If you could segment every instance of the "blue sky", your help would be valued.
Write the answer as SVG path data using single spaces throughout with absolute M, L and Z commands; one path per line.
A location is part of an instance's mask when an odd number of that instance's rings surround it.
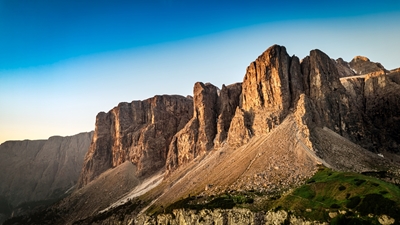
M 19 0 L 0 0 L 0 141 L 22 139 L 45 139 L 53 135 L 70 135 L 94 129 L 95 116 L 100 111 L 108 111 L 120 102 L 145 99 L 157 94 L 171 94 L 190 95 L 195 81 L 210 82 L 218 86 L 242 81 L 247 66 L 268 47 L 274 44 L 285 45 L 289 54 L 304 58 L 312 49 L 319 48 L 333 58 L 341 57 L 348 61 L 357 55 L 365 55 L 373 61 L 381 62 L 388 69 L 399 67 L 400 38 L 400 2 L 396 0 L 374 2 L 358 1 L 221 1 L 195 0 L 177 1 L 171 0 L 125 1 L 39 0 L 35 1 Z

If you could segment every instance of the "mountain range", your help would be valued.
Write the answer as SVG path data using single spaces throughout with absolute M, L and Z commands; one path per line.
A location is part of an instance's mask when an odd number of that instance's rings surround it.
M 2 168 L 11 168 L 2 179 L 1 194 L 5 216 L 13 216 L 4 224 L 277 224 L 287 222 L 294 224 L 309 223 L 320 224 L 342 220 L 355 220 L 388 224 L 399 223 L 400 191 L 395 185 L 400 183 L 400 69 L 389 70 L 363 56 L 357 56 L 350 62 L 332 59 L 320 50 L 313 50 L 303 59 L 288 54 L 285 47 L 273 44 L 248 66 L 243 81 L 218 88 L 211 83 L 194 83 L 193 96 L 158 95 L 146 100 L 120 103 L 108 112 L 99 112 L 94 131 L 67 138 L 55 137 L 45 141 L 6 142 L 0 146 Z M 314 199 L 331 179 L 320 177 L 333 175 L 339 178 L 352 177 L 354 183 L 337 184 L 342 194 L 356 186 L 380 193 L 354 191 L 341 195 L 326 195 L 324 200 Z M 328 206 L 304 209 L 309 215 L 297 212 L 291 197 L 300 190 L 312 188 L 312 194 L 298 197 L 319 203 L 333 198 Z M 394 201 L 392 211 L 364 211 L 363 206 L 374 193 L 383 201 Z M 18 205 L 29 201 L 61 199 L 52 205 L 17 213 Z M 361 201 L 352 208 L 350 203 L 358 197 Z M 19 181 L 13 181 L 16 173 L 20 174 Z M 363 175 L 375 176 L 380 179 L 367 178 Z M 34 161 L 40 161 L 44 165 L 35 165 Z M 356 180 L 365 180 L 359 186 Z M 32 175 L 23 171 L 27 168 Z M 365 185 L 373 185 L 369 189 Z

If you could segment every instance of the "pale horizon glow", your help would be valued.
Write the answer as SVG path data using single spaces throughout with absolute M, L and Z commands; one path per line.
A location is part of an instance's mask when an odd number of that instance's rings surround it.
M 260 23 L 182 39 L 117 50 L 106 51 L 78 56 L 60 60 L 54 63 L 20 68 L 0 68 L 0 144 L 7 140 L 46 139 L 55 135 L 67 136 L 94 130 L 96 114 L 101 111 L 107 112 L 120 103 L 146 99 L 158 95 L 166 94 L 191 95 L 194 83 L 198 81 L 211 83 L 219 87 L 242 81 L 248 65 L 270 46 L 276 44 L 285 46 L 289 55 L 295 55 L 302 59 L 313 49 L 320 49 L 332 58 L 336 59 L 340 57 L 347 61 L 358 55 L 366 56 L 372 61 L 379 62 L 388 69 L 400 68 L 400 44 L 398 40 L 400 36 L 400 28 L 396 22 L 400 20 L 400 12 L 385 13 L 316 19 L 291 19 Z

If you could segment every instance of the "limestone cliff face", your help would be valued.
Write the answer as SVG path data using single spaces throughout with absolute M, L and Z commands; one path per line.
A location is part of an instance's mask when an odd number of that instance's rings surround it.
M 143 101 L 134 101 L 130 103 L 121 103 L 116 107 L 107 113 L 102 112 L 97 115 L 96 122 L 96 127 L 90 148 L 85 157 L 85 160 L 79 182 L 79 187 L 83 186 L 105 171 L 121 164 L 126 161 L 130 161 L 137 166 L 137 177 L 145 177 L 159 170 L 165 166 L 168 151 L 168 147 L 174 134 L 181 129 L 182 129 L 192 116 L 193 110 L 193 104 L 191 99 L 180 96 L 172 96 L 165 95 L 161 96 L 156 96 Z
M 349 63 L 342 59 L 334 60 L 319 50 L 312 50 L 309 55 L 300 61 L 298 57 L 288 55 L 284 46 L 274 45 L 269 48 L 248 66 L 243 82 L 226 86 L 220 90 L 212 84 L 196 83 L 193 90 L 193 101 L 187 98 L 179 97 L 158 96 L 144 101 L 135 101 L 131 103 L 122 103 L 108 113 L 99 113 L 96 120 L 96 129 L 91 146 L 86 158 L 79 185 L 83 186 L 103 172 L 128 160 L 132 161 L 138 168 L 138 176 L 146 176 L 165 166 L 168 173 L 213 149 L 220 149 L 226 144 L 232 147 L 238 147 L 248 142 L 252 137 L 268 133 L 281 124 L 290 112 L 307 102 L 307 111 L 303 114 L 307 121 L 307 132 L 315 126 L 328 128 L 368 149 L 376 151 L 383 146 L 382 142 L 390 139 L 390 148 L 386 143 L 384 147 L 396 152 L 399 129 L 396 124 L 398 100 L 397 84 L 393 76 L 381 77 L 387 70 L 378 63 L 370 62 L 366 57 L 356 57 Z M 358 76 L 359 73 L 372 72 L 379 74 L 364 76 Z M 387 131 L 381 132 L 384 126 L 390 127 Z M 389 115 L 382 110 L 390 111 Z M 310 141 L 309 147 L 313 148 Z M 387 107 L 381 105 L 387 103 Z
M 346 99 L 345 89 L 341 84 L 339 78 L 339 73 L 335 64 L 326 54 L 318 50 L 312 50 L 306 60 L 303 61 L 302 66 L 303 75 L 307 82 L 305 89 L 305 92 L 314 104 L 315 108 L 314 122 L 320 126 L 326 126 L 340 134 L 342 125 L 341 111 L 346 111 L 346 106 L 342 104 L 342 100 Z
M 400 151 L 400 84 L 395 81 L 400 79 L 400 73 L 383 74 L 381 73 L 371 73 L 366 76 L 364 89 L 365 105 L 365 114 L 372 125 L 370 129 L 371 133 L 370 137 L 372 143 L 371 150 L 380 151 L 389 151 L 399 153 Z
M 81 133 L 73 136 L 63 137 L 57 136 L 51 137 L 47 140 L 40 140 L 8 141 L 0 145 L 0 181 L 0 198 L 7 202 L 12 209 L 23 203 L 56 199 L 64 195 L 66 191 L 73 187 L 77 182 L 83 162 L 84 156 L 89 147 L 93 132 L 88 133 Z
M 227 86 L 223 86 L 221 91 L 213 85 L 208 83 L 204 84 L 198 81 L 194 86 L 194 107 L 193 118 L 187 123 L 185 127 L 174 136 L 169 148 L 169 152 L 167 162 L 167 171 L 170 172 L 174 170 L 179 166 L 185 164 L 197 157 L 214 148 L 214 146 L 222 146 L 226 138 L 234 112 L 239 103 L 239 98 L 241 91 L 241 84 L 239 83 Z
M 289 75 L 290 67 L 290 58 L 285 48 L 277 45 L 274 45 L 267 50 L 252 63 L 250 65 L 247 69 L 244 79 L 241 99 L 242 101 L 241 107 L 245 113 L 249 115 L 251 127 L 249 128 L 254 135 L 265 133 L 270 129 L 279 124 L 285 116 L 286 116 L 291 103 L 291 95 L 289 83 L 290 81 Z
M 228 135 L 228 143 L 233 146 L 239 146 L 247 142 L 252 136 L 267 133 L 281 123 L 288 113 L 290 108 L 294 107 L 300 96 L 304 92 L 306 82 L 302 74 L 300 61 L 297 56 L 290 57 L 283 46 L 274 45 L 268 49 L 253 62 L 248 67 L 243 83 L 240 108 L 236 110 L 235 117 L 234 115 Z
M 217 132 L 216 136 L 214 140 L 214 147 L 217 148 L 222 147 L 226 141 L 233 117 L 237 108 L 239 105 L 241 92 L 242 92 L 242 83 L 236 83 L 228 86 L 223 85 L 218 99 L 218 105 L 219 109 L 217 123 Z
M 334 60 L 319 50 L 312 50 L 309 56 L 305 57 L 300 64 L 298 57 L 289 57 L 284 47 L 275 45 L 269 48 L 248 67 L 243 83 L 241 102 L 231 122 L 231 126 L 228 135 L 228 143 L 237 147 L 246 143 L 253 136 L 269 132 L 281 123 L 291 109 L 296 107 L 300 95 L 304 94 L 309 104 L 308 117 L 313 118 L 306 123 L 310 127 L 318 126 L 328 128 L 371 151 L 383 151 L 400 152 L 398 143 L 400 130 L 398 120 L 399 116 L 398 102 L 399 72 L 395 70 L 389 73 L 381 64 L 372 62 L 364 57 L 355 57 L 349 64 L 342 59 Z
M 194 90 L 195 96 L 194 117 L 179 134 L 175 135 L 170 147 L 167 166 L 167 170 L 171 170 L 192 160 L 213 147 L 217 149 L 222 147 L 221 143 L 227 142 L 231 147 L 238 147 L 248 142 L 252 137 L 267 133 L 281 124 L 290 111 L 307 102 L 307 110 L 304 114 L 307 119 L 307 126 L 311 129 L 316 126 L 321 127 L 326 127 L 354 142 L 373 151 L 377 151 L 387 140 L 398 140 L 396 132 L 400 131 L 397 125 L 398 100 L 397 88 L 398 75 L 383 76 L 387 70 L 378 63 L 370 62 L 366 57 L 356 57 L 350 64 L 342 59 L 334 60 L 320 50 L 312 50 L 309 55 L 300 61 L 296 56 L 290 57 L 283 46 L 275 45 L 269 48 L 248 66 L 242 85 L 235 88 L 234 95 L 225 94 L 229 89 L 224 86 L 216 100 L 215 88 L 211 84 L 205 85 L 196 84 Z M 390 141 L 392 147 L 385 145 L 385 149 L 397 150 L 397 141 Z M 360 75 L 355 73 L 375 71 L 373 75 Z M 228 112 L 223 102 L 229 103 Z M 210 121 L 201 115 L 209 115 Z M 303 94 L 302 103 L 297 103 Z M 386 131 L 382 126 L 391 127 Z M 386 116 L 381 109 L 387 110 Z M 206 113 L 203 106 L 209 109 Z M 205 146 L 200 147 L 200 143 Z M 203 138 L 199 139 L 202 134 Z
M 96 129 L 90 150 L 87 155 L 79 184 L 82 186 L 106 170 L 116 166 L 127 160 L 132 161 L 138 168 L 138 176 L 144 176 L 165 167 L 167 174 L 203 155 L 213 149 L 220 149 L 227 145 L 234 148 L 244 145 L 253 137 L 267 134 L 280 125 L 290 112 L 300 109 L 305 112 L 297 119 L 306 126 L 301 128 L 307 148 L 313 149 L 313 140 L 309 139 L 312 130 L 316 127 L 325 127 L 371 151 L 385 151 L 398 152 L 400 129 L 398 125 L 399 111 L 399 71 L 389 72 L 378 63 L 374 63 L 363 57 L 357 57 L 349 63 L 342 59 L 334 60 L 319 50 L 312 50 L 309 55 L 300 61 L 298 57 L 288 55 L 284 46 L 274 45 L 269 48 L 248 66 L 243 82 L 225 86 L 220 90 L 212 84 L 199 82 L 194 85 L 193 101 L 187 98 L 177 97 L 157 96 L 151 99 L 129 103 L 122 103 L 108 113 L 100 113 L 97 118 Z M 369 74 L 359 74 L 367 71 Z

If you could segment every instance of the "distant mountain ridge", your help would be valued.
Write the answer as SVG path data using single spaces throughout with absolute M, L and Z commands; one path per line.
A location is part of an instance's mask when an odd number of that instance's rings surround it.
M 56 136 L 51 137 L 47 140 L 40 140 L 8 141 L 0 145 L 0 182 L 0 196 L 3 201 L 2 206 L 8 205 L 8 212 L 1 212 L 5 214 L 11 213 L 15 216 L 21 213 L 23 214 L 29 208 L 36 206 L 47 206 L 49 202 L 57 200 L 66 195 L 66 191 L 71 191 L 76 184 L 83 162 L 83 157 L 89 146 L 92 138 L 93 132 L 88 132 L 66 137 Z M 26 206 L 22 208 L 21 204 Z
M 158 216 L 170 205 L 192 196 L 207 199 L 227 193 L 259 193 L 273 196 L 301 185 L 316 172 L 321 165 L 337 170 L 370 173 L 385 172 L 388 181 L 400 184 L 400 70 L 386 70 L 381 64 L 372 62 L 366 57 L 357 56 L 350 63 L 340 59 L 334 60 L 319 50 L 313 50 L 303 59 L 289 55 L 283 46 L 273 45 L 248 66 L 243 82 L 224 86 L 220 89 L 209 83 L 196 82 L 193 89 L 193 97 L 173 96 L 164 95 L 130 103 L 121 103 L 107 113 L 101 112 L 96 116 L 96 125 L 91 144 L 85 158 L 78 185 L 80 189 L 43 213 L 47 219 L 42 219 L 41 224 L 73 224 L 92 224 L 94 220 L 99 224 L 137 224 L 156 224 Z M 115 218 L 112 207 L 104 206 L 105 202 L 117 208 L 132 207 L 128 212 Z M 139 186 L 153 180 L 156 184 L 135 191 L 135 185 Z M 131 191 L 122 192 L 124 182 L 131 185 Z M 102 184 L 107 188 L 106 192 L 98 187 Z M 164 173 L 163 181 L 159 182 L 160 173 Z M 122 180 L 111 179 L 118 176 L 123 176 Z M 118 191 L 110 189 L 115 184 Z M 99 196 L 96 200 L 89 196 Z

